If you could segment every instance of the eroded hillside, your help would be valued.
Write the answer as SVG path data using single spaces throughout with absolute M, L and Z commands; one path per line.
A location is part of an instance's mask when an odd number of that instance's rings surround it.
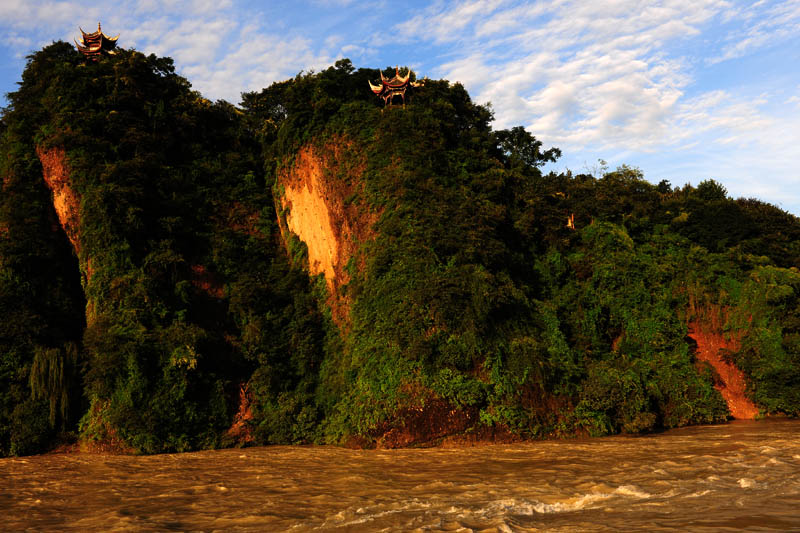
M 374 237 L 373 227 L 380 214 L 352 201 L 364 188 L 365 157 L 347 138 L 329 139 L 323 146 L 307 145 L 300 149 L 294 159 L 278 172 L 276 190 L 279 222 L 288 253 L 293 254 L 293 244 L 297 238 L 305 245 L 307 253 L 305 259 L 310 276 L 323 275 L 329 295 L 327 303 L 337 324 L 344 326 L 349 313 L 349 302 L 345 289 L 350 280 L 349 268 L 363 268 L 364 258 L 357 255 L 360 247 Z
M 384 447 L 645 431 L 771 413 L 800 414 L 800 220 L 758 200 L 730 199 L 722 185 L 709 179 L 696 186 L 650 185 L 638 170 L 624 166 L 600 176 L 544 173 L 542 167 L 560 156 L 523 129 L 493 130 L 491 109 L 474 103 L 460 84 L 430 79 L 407 94 L 407 105 L 386 107 L 369 91 L 367 81 L 381 78 L 377 69 L 355 69 L 348 61 L 244 95 L 241 107 L 204 100 L 175 70 L 171 60 L 122 49 L 115 57 L 88 63 L 67 43 L 55 43 L 30 57 L 21 84 L 2 116 L 2 202 L 0 208 L 0 309 L 7 318 L 0 326 L 0 453 L 19 454 L 44 450 L 60 437 L 150 453 L 244 444 L 319 442 Z

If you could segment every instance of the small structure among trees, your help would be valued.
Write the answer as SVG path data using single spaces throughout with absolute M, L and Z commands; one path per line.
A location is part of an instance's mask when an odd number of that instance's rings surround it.
M 399 74 L 399 67 L 396 67 L 396 74 L 391 78 L 387 78 L 380 71 L 381 81 L 381 85 L 376 85 L 368 82 L 373 93 L 384 100 L 384 105 L 390 105 L 395 97 L 400 97 L 404 106 L 405 104 L 405 96 L 406 92 L 409 87 L 418 87 L 422 86 L 424 82 L 410 81 L 411 73 L 410 68 L 404 77 Z
M 116 42 L 119 37 L 119 33 L 116 37 L 110 37 L 103 33 L 100 22 L 98 22 L 98 28 L 96 32 L 90 33 L 86 33 L 79 27 L 82 34 L 82 39 L 81 43 L 75 42 L 77 49 L 89 60 L 97 61 L 101 55 L 106 54 L 111 55 L 115 54 Z

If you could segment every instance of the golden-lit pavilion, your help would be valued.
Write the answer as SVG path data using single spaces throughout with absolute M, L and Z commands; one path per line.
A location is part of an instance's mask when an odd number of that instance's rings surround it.
M 395 77 L 387 78 L 380 71 L 381 81 L 381 85 L 376 85 L 371 82 L 368 82 L 373 93 L 384 100 L 384 105 L 390 105 L 395 97 L 400 97 L 404 106 L 405 104 L 405 96 L 406 92 L 409 87 L 419 87 L 423 85 L 423 82 L 416 82 L 410 81 L 411 71 L 407 70 L 405 77 L 399 75 L 399 67 L 396 67 Z
M 79 28 L 82 34 L 82 39 L 81 43 L 75 42 L 77 49 L 87 58 L 94 61 L 98 60 L 100 56 L 104 54 L 113 55 L 115 52 L 116 42 L 120 35 L 114 37 L 110 37 L 102 32 L 101 25 L 98 21 L 98 28 L 96 32 L 88 33 Z

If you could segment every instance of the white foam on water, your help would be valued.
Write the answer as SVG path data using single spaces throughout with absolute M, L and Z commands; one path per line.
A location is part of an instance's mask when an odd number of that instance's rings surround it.
M 659 496 L 660 498 L 669 499 L 679 495 L 680 491 L 675 488 L 672 488 L 665 493 L 666 494 L 660 495 Z
M 550 503 L 533 500 L 529 501 L 527 500 L 505 499 L 492 502 L 484 509 L 482 514 L 495 515 L 500 514 L 504 515 L 511 514 L 531 516 L 536 513 L 543 514 L 562 513 L 575 511 L 590 508 L 595 504 L 607 500 L 614 495 L 610 493 L 591 493 L 580 496 Z
M 622 485 L 615 490 L 614 493 L 626 496 L 630 496 L 638 498 L 650 498 L 651 494 L 640 490 L 639 488 L 633 485 Z
M 745 488 L 752 488 L 757 486 L 757 484 L 753 479 L 745 478 L 740 478 L 737 483 L 738 483 L 740 487 Z
M 375 520 L 388 515 L 399 513 L 404 511 L 404 509 L 392 509 L 367 515 L 361 518 L 357 518 L 340 524 L 339 527 L 344 527 L 361 524 Z M 323 528 L 325 525 L 323 523 Z
M 386 516 L 401 513 L 426 511 L 432 507 L 432 503 L 414 498 L 410 500 L 402 501 L 387 505 L 383 505 L 379 504 L 365 507 L 359 507 L 355 510 L 349 509 L 344 509 L 333 515 L 328 517 L 320 527 L 323 529 L 327 527 L 347 527 L 367 523 Z
M 420 491 L 438 489 L 447 489 L 455 486 L 454 482 L 433 481 L 414 486 L 411 490 L 414 491 Z

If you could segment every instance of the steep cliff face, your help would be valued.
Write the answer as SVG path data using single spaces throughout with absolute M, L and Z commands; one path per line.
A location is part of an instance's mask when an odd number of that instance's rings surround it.
M 312 276 L 320 274 L 324 276 L 328 291 L 328 301 L 334 320 L 341 325 L 347 320 L 349 301 L 343 289 L 349 281 L 348 264 L 356 255 L 361 244 L 374 237 L 373 226 L 378 217 L 377 213 L 368 210 L 352 201 L 354 195 L 363 188 L 362 179 L 365 167 L 364 155 L 357 151 L 352 143 L 342 138 L 336 138 L 321 146 L 307 145 L 298 152 L 292 163 L 279 171 L 277 204 L 280 227 L 286 246 L 290 247 L 290 234 L 294 235 L 307 245 L 309 271 Z
M 48 148 L 37 146 L 36 152 L 42 166 L 42 175 L 45 183 L 52 194 L 52 204 L 60 225 L 80 262 L 84 286 L 91 279 L 93 272 L 92 258 L 82 256 L 83 248 L 80 236 L 81 213 L 80 208 L 81 201 L 80 196 L 71 183 L 69 162 L 64 148 L 59 146 Z M 88 325 L 93 323 L 96 317 L 96 303 L 89 298 L 86 303 L 85 317 Z M 58 231 L 55 224 L 54 231 Z
M 80 256 L 81 246 L 79 235 L 80 219 L 80 197 L 70 184 L 70 171 L 64 147 L 45 148 L 37 145 L 36 152 L 42 165 L 44 181 L 53 195 L 53 205 L 62 228 L 70 241 L 77 255 Z

